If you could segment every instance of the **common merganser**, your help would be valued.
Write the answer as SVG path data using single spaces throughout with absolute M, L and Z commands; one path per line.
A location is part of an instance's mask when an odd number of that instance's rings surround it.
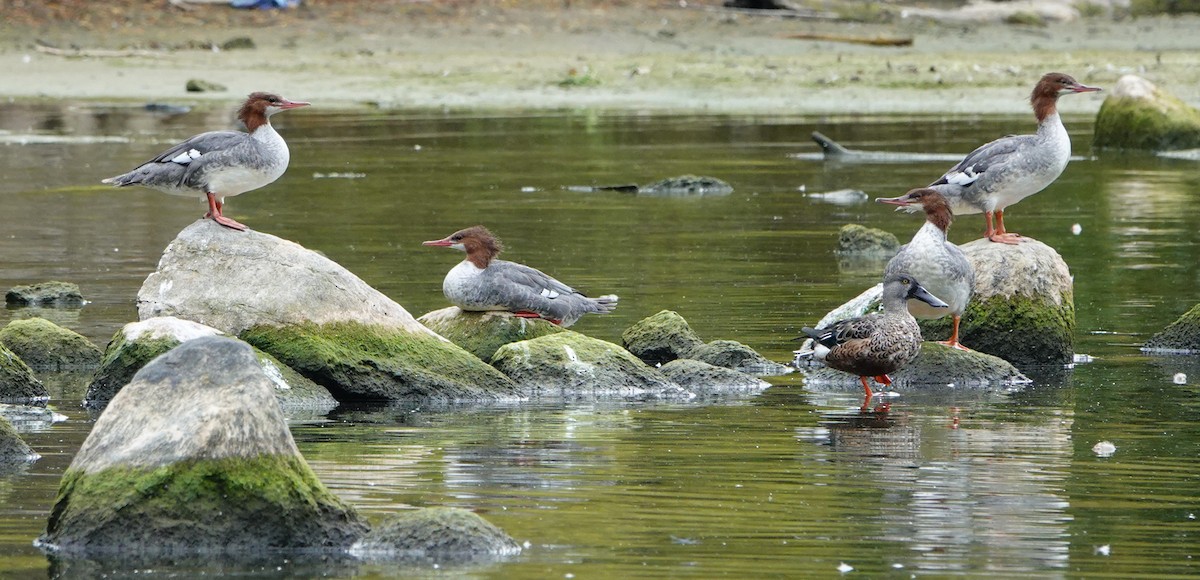
M 953 219 L 953 214 L 944 196 L 931 188 L 917 188 L 895 198 L 881 198 L 876 201 L 903 207 L 918 206 L 925 210 L 926 221 L 909 243 L 904 245 L 885 267 L 884 277 L 906 274 L 920 279 L 925 289 L 948 304 L 948 308 L 935 308 L 919 300 L 907 300 L 908 311 L 917 318 L 931 319 L 942 318 L 948 313 L 953 316 L 952 334 L 948 340 L 940 343 L 962 350 L 969 350 L 959 342 L 960 321 L 974 289 L 974 270 L 960 248 L 947 240 L 948 229 Z
M 1031 104 L 1038 121 L 1037 134 L 1003 137 L 979 147 L 929 186 L 945 196 L 955 215 L 983 213 L 986 220 L 985 237 L 994 242 L 1016 244 L 1020 242 L 1020 235 L 1006 230 L 1003 219 L 1005 208 L 1044 189 L 1059 177 L 1068 163 L 1071 153 L 1070 138 L 1056 109 L 1058 97 L 1065 94 L 1101 91 L 1099 87 L 1084 86 L 1067 74 L 1049 73 L 1042 77 L 1031 93 Z
M 590 298 L 537 269 L 496 258 L 503 248 L 501 242 L 484 226 L 475 226 L 459 231 L 443 239 L 423 242 L 426 246 L 448 247 L 467 252 L 467 258 L 448 272 L 443 283 L 443 293 L 450 302 L 466 311 L 509 311 L 520 317 L 543 318 L 565 327 L 570 326 L 586 313 L 607 314 L 615 309 L 619 297 L 612 295 Z
M 128 173 L 102 180 L 101 182 L 118 186 L 140 185 L 174 195 L 188 196 L 199 195 L 207 198 L 209 209 L 205 216 L 226 227 L 241 231 L 247 230 L 246 226 L 221 214 L 225 197 L 235 196 L 270 184 L 281 176 L 288 166 L 290 155 L 285 141 L 270 124 L 269 118 L 277 112 L 307 106 L 307 102 L 291 101 L 270 93 L 256 92 L 249 95 L 236 116 L 244 123 L 248 132 L 232 131 L 212 131 L 196 135 L 174 146 Z
M 946 308 L 947 304 L 929 293 L 914 277 L 907 275 L 891 275 L 884 278 L 882 297 L 883 310 L 860 317 L 838 321 L 822 329 L 802 328 L 803 332 L 814 340 L 814 357 L 832 368 L 859 376 L 867 401 L 874 395 L 867 379 L 871 377 L 885 385 L 891 385 L 892 381 L 887 375 L 904 367 L 918 354 L 922 340 L 920 330 L 915 320 L 906 307 L 906 300 L 916 299 L 935 307 Z

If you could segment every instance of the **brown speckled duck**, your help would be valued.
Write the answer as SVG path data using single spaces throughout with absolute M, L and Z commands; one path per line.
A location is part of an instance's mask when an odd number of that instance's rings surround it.
M 946 308 L 947 304 L 925 290 L 913 277 L 901 273 L 885 277 L 883 284 L 882 302 L 883 310 L 860 317 L 838 321 L 822 329 L 803 328 L 803 332 L 814 340 L 814 356 L 831 368 L 859 376 L 868 402 L 873 395 L 868 380 L 869 376 L 885 385 L 891 385 L 891 380 L 887 375 L 901 369 L 918 354 L 922 340 L 919 328 L 906 303 L 908 299 L 920 300 L 936 308 Z

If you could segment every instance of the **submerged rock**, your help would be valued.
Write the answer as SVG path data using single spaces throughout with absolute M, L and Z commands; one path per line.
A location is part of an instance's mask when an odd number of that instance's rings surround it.
M 24 306 L 38 306 L 81 307 L 85 302 L 77 284 L 57 281 L 50 281 L 41 283 L 13 287 L 6 294 L 6 303 L 11 305 Z
M 486 362 L 490 362 L 495 351 L 503 345 L 565 331 L 565 329 L 546 320 L 518 317 L 509 312 L 467 312 L 456 306 L 452 306 L 424 314 L 417 320 L 440 335 Z
M 1101 106 L 1096 119 L 1093 146 L 1098 149 L 1110 149 L 1160 151 L 1186 149 L 1200 147 L 1200 112 L 1173 95 L 1157 87 L 1146 79 L 1133 75 L 1125 75 L 1120 78 Z
M 647 364 L 656 365 L 687 357 L 704 343 L 696 334 L 684 318 L 674 311 L 663 310 L 636 323 L 622 333 L 622 343 L 627 350 Z
M 340 400 L 391 400 L 414 397 L 442 400 L 492 400 L 517 398 L 515 385 L 494 369 L 419 323 L 403 308 L 336 263 L 293 242 L 255 231 L 237 232 L 207 220 L 201 220 L 184 229 L 166 249 L 157 270 L 148 277 L 138 295 L 139 317 L 174 316 L 204 324 L 244 339 L 330 390 Z
M 975 351 L 960 351 L 935 342 L 923 342 L 918 356 L 902 369 L 890 375 L 896 388 L 949 387 L 967 389 L 982 389 L 1011 388 L 1031 382 L 1016 367 L 1001 358 Z M 805 369 L 806 385 L 817 387 L 834 386 L 851 390 L 862 389 L 858 377 L 847 373 L 821 366 Z
M 84 402 L 85 406 L 98 409 L 108 403 L 122 387 L 128 384 L 139 370 L 152 360 L 185 342 L 201 337 L 222 335 L 219 330 L 197 323 L 172 317 L 158 317 L 126 325 L 116 333 L 108 345 L 101 364 L 88 387 Z M 338 403 L 326 389 L 299 374 L 266 353 L 256 350 L 255 355 L 266 376 L 271 380 L 279 403 L 288 409 L 303 408 L 333 409 Z
M 565 331 L 534 339 L 508 344 L 496 351 L 491 363 L 531 395 L 571 398 L 586 397 L 606 398 L 610 397 L 647 398 L 689 396 L 680 387 L 618 345 L 585 336 L 573 331 Z
M 0 415 L 0 473 L 8 472 L 6 468 L 35 461 L 39 457 L 19 435 L 11 423 L 4 417 Z
M 81 335 L 42 318 L 29 318 L 12 321 L 0 331 L 0 341 L 17 355 L 34 370 L 61 371 L 91 369 L 99 365 L 101 354 L 100 349 Z
M 638 188 L 638 195 L 669 197 L 683 197 L 713 195 L 727 195 L 733 193 L 733 187 L 728 183 L 720 179 L 712 177 L 691 175 L 685 175 L 664 179 Z
M 0 402 L 13 403 L 44 403 L 49 397 L 49 392 L 45 387 L 34 375 L 32 369 L 10 350 L 0 343 Z
M 418 509 L 390 517 L 350 548 L 350 553 L 365 560 L 402 560 L 413 559 L 443 561 L 475 561 L 519 554 L 522 548 L 511 536 L 473 512 L 458 508 L 435 507 Z
M 677 359 L 661 366 L 658 370 L 668 379 L 693 393 L 704 394 L 757 391 L 770 387 L 770 383 L 745 373 L 693 359 Z
M 856 224 L 848 224 L 843 226 L 839 232 L 838 246 L 835 253 L 840 256 L 889 258 L 897 253 L 901 244 L 895 235 L 880 229 L 870 228 Z
M 1200 353 L 1200 304 L 1197 305 L 1159 332 L 1154 335 L 1143 345 L 1142 350 L 1146 352 L 1164 354 L 1195 354 Z
M 266 550 L 342 550 L 364 536 L 368 526 L 357 514 L 320 483 L 297 449 L 273 393 L 273 387 L 248 346 L 230 338 L 209 336 L 190 340 L 148 364 L 116 396 L 97 421 L 61 480 L 59 495 L 38 545 L 49 551 L 71 555 L 127 553 L 189 554 L 256 553 Z

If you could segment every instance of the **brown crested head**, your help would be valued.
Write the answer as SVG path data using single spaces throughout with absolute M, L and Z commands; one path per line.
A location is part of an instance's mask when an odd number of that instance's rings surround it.
M 1045 74 L 1035 86 L 1031 94 L 1030 101 L 1039 122 L 1056 112 L 1056 105 L 1058 97 L 1065 94 L 1098 91 L 1102 89 L 1081 84 L 1068 74 L 1053 72 Z
M 477 225 L 458 231 L 443 239 L 424 243 L 425 245 L 453 247 L 463 250 L 467 255 L 467 260 L 482 269 L 487 267 L 490 263 L 503 249 L 502 243 L 488 229 L 481 225 Z
M 953 214 L 948 201 L 942 194 L 931 188 L 918 188 L 909 191 L 902 197 L 912 204 L 920 205 L 925 212 L 927 221 L 932 223 L 944 232 L 948 231 L 949 227 L 953 220 Z
M 269 117 L 277 112 L 310 105 L 306 102 L 290 101 L 276 94 L 264 92 L 255 92 L 250 94 L 238 112 L 237 118 L 242 121 L 248 131 L 252 132 L 259 127 L 269 123 Z

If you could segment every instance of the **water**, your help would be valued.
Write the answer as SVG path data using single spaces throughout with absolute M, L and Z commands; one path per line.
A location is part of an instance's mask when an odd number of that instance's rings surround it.
M 523 578 L 836 576 L 842 563 L 867 576 L 1185 577 L 1200 574 L 1193 537 L 1200 533 L 1200 439 L 1197 359 L 1146 357 L 1136 347 L 1198 301 L 1200 216 L 1195 163 L 1143 156 L 1108 156 L 1075 161 L 1055 186 L 1011 209 L 1007 225 L 1058 248 L 1075 276 L 1078 350 L 1097 359 L 1017 393 L 903 393 L 886 417 L 858 415 L 856 393 L 809 391 L 799 376 L 780 377 L 763 394 L 682 404 L 552 403 L 457 411 L 343 407 L 321 420 L 296 421 L 292 433 L 323 482 L 373 520 L 413 506 L 453 505 L 477 511 L 530 547 L 510 562 L 450 569 L 377 565 L 319 567 L 279 561 L 278 568 L 212 564 L 138 568 L 108 562 L 91 571 L 121 576 L 235 573 L 248 576 L 395 575 Z M 840 225 L 861 222 L 909 238 L 921 221 L 878 204 L 833 205 L 803 194 L 846 188 L 892 197 L 938 176 L 948 163 L 831 164 L 788 157 L 817 151 L 807 136 L 815 128 L 853 148 L 966 153 L 983 139 L 1032 129 L 1029 118 L 835 118 L 605 114 L 591 112 L 485 115 L 324 111 L 316 107 L 275 117 L 294 154 L 289 173 L 269 188 L 228 200 L 228 216 L 325 253 L 416 314 L 445 306 L 439 281 L 460 256 L 419 243 L 482 222 L 507 242 L 508 258 L 535 265 L 592 294 L 619 293 L 621 307 L 611 316 L 585 318 L 576 329 L 614 342 L 631 323 L 666 308 L 680 312 L 704 339 L 740 339 L 774 360 L 788 361 L 800 328 L 876 281 L 878 269 L 839 265 L 832 252 Z M 111 190 L 97 181 L 130 168 L 180 138 L 227 123 L 228 110 L 165 117 L 125 107 L 77 105 L 0 107 L 0 188 L 5 214 L 0 246 L 5 287 L 51 279 L 76 281 L 92 304 L 54 317 L 101 345 L 135 315 L 135 294 L 168 242 L 205 210 L 204 204 L 140 189 Z M 44 457 L 24 472 L 0 476 L 0 576 L 37 578 L 62 571 L 29 544 L 42 530 L 60 478 L 92 424 L 78 403 L 86 376 L 59 378 L 51 405 L 69 420 L 25 429 L 24 437 Z M 723 178 L 736 188 L 728 197 L 672 198 L 566 191 L 564 185 L 643 184 L 687 172 Z M 1066 118 L 1078 155 L 1089 156 L 1090 118 Z M 982 230 L 981 216 L 963 216 L 950 232 L 957 243 L 976 238 Z M 1100 440 L 1116 444 L 1115 455 L 1101 459 L 1090 450 Z M 29 135 L 62 137 L 24 146 Z M 1172 384 L 1176 372 L 1188 372 L 1188 385 Z

